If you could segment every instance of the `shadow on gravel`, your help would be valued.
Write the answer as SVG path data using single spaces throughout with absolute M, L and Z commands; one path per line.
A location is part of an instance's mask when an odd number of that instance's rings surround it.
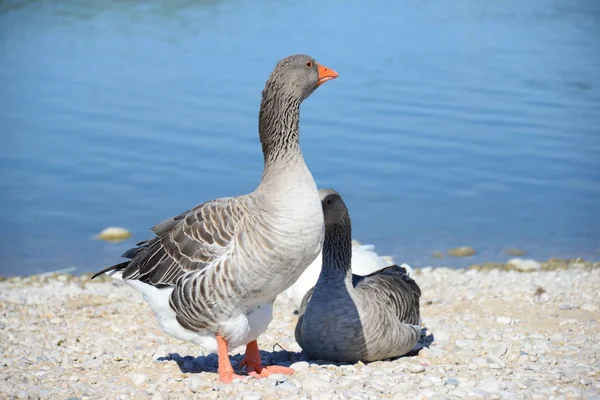
M 205 356 L 194 357 L 189 355 L 187 356 L 182 356 L 177 353 L 172 353 L 155 359 L 156 362 L 164 362 L 173 361 L 177 363 L 179 368 L 182 373 L 196 373 L 209 372 L 216 373 L 218 366 L 218 358 L 216 353 L 212 353 Z M 263 365 L 278 365 L 288 367 L 297 362 L 305 362 L 309 364 L 320 365 L 349 365 L 345 363 L 340 363 L 323 360 L 312 360 L 306 354 L 298 352 L 290 352 L 283 350 L 275 351 L 276 344 L 272 352 L 260 350 Z M 417 355 L 419 350 L 425 347 L 429 347 L 434 341 L 434 336 L 423 328 L 421 337 L 419 341 L 410 352 L 400 357 L 391 360 L 407 357 L 413 357 Z M 242 375 L 246 374 L 244 370 L 239 368 L 239 364 L 243 361 L 243 354 L 237 354 L 230 357 L 231 363 L 236 373 Z

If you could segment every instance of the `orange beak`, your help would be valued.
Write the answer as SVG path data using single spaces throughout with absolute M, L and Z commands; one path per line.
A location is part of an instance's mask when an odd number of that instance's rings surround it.
M 337 72 L 324 66 L 320 64 L 318 66 L 318 77 L 317 86 L 319 86 L 323 83 L 329 80 L 336 79 L 339 75 Z

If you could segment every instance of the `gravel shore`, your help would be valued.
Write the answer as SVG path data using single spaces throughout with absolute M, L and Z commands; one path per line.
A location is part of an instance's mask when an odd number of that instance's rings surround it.
M 216 354 L 204 354 L 195 346 L 175 340 L 160 331 L 150 310 L 134 289 L 107 280 L 89 281 L 89 276 L 64 276 L 13 278 L 0 282 L 0 399 L 185 399 L 200 398 L 223 399 L 509 399 L 600 399 L 600 270 L 574 267 L 563 270 L 549 271 L 456 270 L 424 268 L 416 271 L 415 278 L 422 289 L 422 316 L 430 344 L 413 355 L 390 361 L 350 365 L 337 365 L 321 361 L 305 360 L 293 338 L 296 319 L 292 303 L 283 295 L 278 298 L 269 330 L 259 338 L 264 362 L 292 366 L 297 372 L 290 377 L 276 375 L 261 380 L 245 377 L 241 382 L 228 385 L 219 384 L 216 373 Z M 241 360 L 240 348 L 231 351 L 234 369 Z

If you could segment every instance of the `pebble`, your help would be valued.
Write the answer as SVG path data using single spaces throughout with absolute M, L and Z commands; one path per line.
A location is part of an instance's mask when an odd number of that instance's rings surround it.
M 501 382 L 492 378 L 488 378 L 481 380 L 478 385 L 478 388 L 484 390 L 488 392 L 500 391 L 504 389 L 505 385 Z
M 321 389 L 325 388 L 329 386 L 329 382 L 318 377 L 313 375 L 309 375 L 303 380 L 302 384 L 302 388 L 310 392 L 319 391 L 317 390 Z
M 490 364 L 495 364 L 499 366 L 499 368 L 505 368 L 505 366 L 506 366 L 504 361 L 498 357 L 492 354 L 488 354 L 486 357 L 486 361 Z
M 467 257 L 472 256 L 476 254 L 476 250 L 472 247 L 468 246 L 461 246 L 463 247 L 458 247 L 450 249 L 447 252 L 448 255 L 455 257 Z
M 255 392 L 250 392 L 243 394 L 241 397 L 242 400 L 261 400 L 263 396 L 262 395 L 261 393 Z
M 541 263 L 531 259 L 515 258 L 508 260 L 507 264 L 511 265 L 517 270 L 523 272 L 531 272 L 540 270 L 542 267 Z
M 598 309 L 598 307 L 596 305 L 588 303 L 584 303 L 586 304 L 581 305 L 580 309 L 584 311 L 593 312 L 597 311 Z
M 198 376 L 193 376 L 188 378 L 186 383 L 189 390 L 195 393 L 201 393 L 214 390 L 213 383 L 209 381 Z
M 417 364 L 412 364 L 408 367 L 408 371 L 415 374 L 424 372 L 425 371 L 425 367 L 423 365 Z
M 454 378 L 450 377 L 452 378 L 448 378 L 444 383 L 444 385 L 450 385 L 457 386 L 461 383 L 460 382 L 458 379 Z
M 502 357 L 506 354 L 508 350 L 508 346 L 507 345 L 503 343 L 499 343 L 490 349 L 490 353 L 497 357 Z
M 148 375 L 141 373 L 132 373 L 130 376 L 131 381 L 135 386 L 139 386 L 146 382 L 149 378 Z
M 308 362 L 304 361 L 299 361 L 290 365 L 291 370 L 292 369 L 296 372 L 301 372 L 305 371 L 309 369 L 309 365 Z
M 496 318 L 496 322 L 500 324 L 507 325 L 511 323 L 511 318 L 503 316 L 500 316 Z
M 272 374 L 268 376 L 268 379 L 274 381 L 279 382 L 283 382 L 288 380 L 290 378 L 286 375 L 282 374 Z
M 471 342 L 466 340 L 456 340 L 455 343 L 456 346 L 462 349 L 470 349 L 471 347 Z
M 119 242 L 128 238 L 132 235 L 127 229 L 120 227 L 116 226 L 112 226 L 106 228 L 99 233 L 95 236 L 99 239 L 111 242 Z
M 19 390 L 17 393 L 17 397 L 18 399 L 22 399 L 26 400 L 30 398 L 30 396 L 28 392 L 23 390 Z
M 434 386 L 433 382 L 432 382 L 428 380 L 421 380 L 419 383 L 419 387 L 423 389 L 425 388 L 429 388 Z

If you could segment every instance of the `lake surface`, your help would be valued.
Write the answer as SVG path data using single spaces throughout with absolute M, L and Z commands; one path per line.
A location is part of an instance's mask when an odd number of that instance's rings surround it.
M 594 0 L 466 1 L 365 2 L 361 1 L 113 1 L 3 1 L 0 9 L 0 275 L 29 274 L 69 267 L 85 273 L 118 262 L 123 251 L 150 235 L 148 229 L 156 223 L 208 199 L 246 193 L 255 189 L 262 171 L 262 157 L 257 136 L 257 119 L 261 90 L 277 60 L 293 53 L 308 53 L 340 74 L 339 79 L 324 84 L 302 106 L 301 145 L 319 187 L 335 187 L 344 197 L 352 215 L 354 238 L 412 265 L 467 266 L 478 261 L 505 261 L 504 248 L 524 248 L 532 258 L 569 257 L 600 259 L 600 2 Z M 131 229 L 133 238 L 115 245 L 93 239 L 95 234 L 111 224 Z M 475 246 L 479 255 L 466 259 L 434 259 L 430 253 L 462 245 Z

